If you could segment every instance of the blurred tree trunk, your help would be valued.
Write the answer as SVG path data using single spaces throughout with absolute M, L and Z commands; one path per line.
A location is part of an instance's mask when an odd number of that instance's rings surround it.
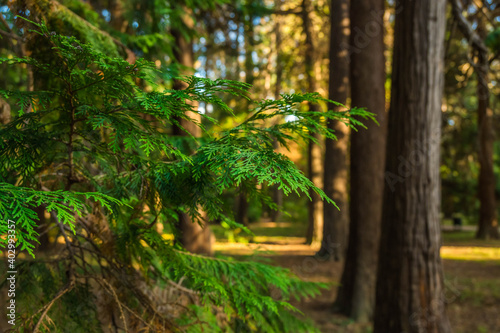
M 347 237 L 349 221 L 348 200 L 348 149 L 349 129 L 338 121 L 328 121 L 328 127 L 334 130 L 338 140 L 325 139 L 324 184 L 324 192 L 337 203 L 340 210 L 330 204 L 324 204 L 324 221 L 323 238 L 318 256 L 332 256 L 336 261 L 344 258 L 347 247 Z M 349 76 L 349 55 L 346 47 L 349 42 L 349 0 L 331 0 L 330 15 L 331 30 L 330 35 L 329 84 L 329 99 L 345 104 L 348 96 Z M 340 107 L 333 105 L 327 105 L 330 110 L 342 111 Z
M 0 124 L 4 125 L 10 122 L 11 120 L 11 110 L 10 106 L 4 99 L 0 98 Z
M 108 5 L 110 16 L 110 24 L 113 28 L 122 33 L 126 32 L 129 22 L 125 19 L 124 15 L 125 13 L 124 6 L 121 0 L 109 0 Z
M 282 66 L 280 54 L 282 38 L 281 37 L 281 32 L 280 17 L 276 15 L 274 28 L 275 36 L 276 58 L 276 80 L 274 88 L 274 97 L 276 100 L 280 98 L 280 95 L 282 86 L 283 66 Z M 281 207 L 283 204 L 283 191 L 278 189 L 279 185 L 275 185 L 273 189 L 273 199 L 276 204 Z M 281 212 L 278 210 L 273 210 L 271 216 L 271 220 L 275 222 L 279 220 L 281 216 Z M 275 8 L 280 11 L 280 6 L 281 0 L 275 0 Z M 273 143 L 274 148 L 278 149 L 279 146 L 277 140 L 274 140 Z
M 441 238 L 439 213 L 440 191 L 440 173 L 441 106 L 443 82 L 444 41 L 446 10 L 446 0 L 400 1 L 396 10 L 392 83 L 386 166 L 386 182 L 385 186 L 374 321 L 374 333 L 449 333 L 451 329 L 445 311 L 444 284 L 440 252 Z
M 367 128 L 351 133 L 350 162 L 350 216 L 349 243 L 340 287 L 335 305 L 357 321 L 366 322 L 372 319 L 375 300 L 375 290 L 383 198 L 386 134 L 385 81 L 384 32 L 383 22 L 384 8 L 384 0 L 351 0 L 351 45 L 360 51 L 351 52 L 350 66 L 351 72 L 351 106 L 356 107 L 364 107 L 376 115 L 380 126 L 373 123 L 367 123 Z M 360 45 L 360 40 L 368 29 L 371 34 L 364 45 Z
M 312 11 L 311 0 L 302 0 L 302 14 L 303 28 L 305 36 L 305 53 L 304 62 L 307 81 L 307 91 L 312 92 L 317 92 L 317 84 L 315 76 L 315 51 L 313 41 L 313 29 L 311 20 L 309 16 Z M 318 194 L 311 190 L 310 195 L 312 199 L 309 203 L 308 212 L 308 226 L 306 238 L 306 242 L 309 244 L 319 243 L 322 239 L 323 227 L 323 203 Z M 308 144 L 308 175 L 311 180 L 317 187 L 322 188 L 323 184 L 322 173 L 323 171 L 321 146 L 311 141 Z M 309 111 L 320 111 L 318 104 L 309 104 Z M 320 136 L 314 135 L 318 141 Z
M 253 84 L 254 78 L 253 72 L 254 64 L 252 57 L 252 53 L 254 50 L 254 34 L 253 17 L 252 13 L 247 13 L 247 16 L 244 17 L 244 27 L 245 49 L 245 60 L 244 64 L 245 70 L 245 83 Z M 236 221 L 244 225 L 249 225 L 248 213 L 249 205 L 248 200 L 247 193 L 242 185 L 240 192 L 238 196 L 238 202 L 236 216 Z M 245 103 L 246 112 L 250 112 L 250 101 L 247 100 Z
M 247 192 L 244 186 L 240 186 L 240 191 L 238 196 L 237 197 L 237 206 L 236 204 L 237 209 L 235 218 L 236 222 L 237 222 L 246 226 L 250 225 L 249 224 L 248 211 L 249 205 L 247 197 Z
M 191 220 L 189 215 L 179 211 L 179 217 L 178 226 L 181 237 L 180 242 L 188 251 L 201 254 L 212 255 L 213 253 L 212 245 L 213 241 L 213 235 L 207 223 L 205 212 L 200 212 L 204 219 L 203 225 Z M 186 39 L 180 31 L 173 30 L 172 35 L 175 40 L 174 56 L 178 63 L 185 68 L 192 68 L 194 64 L 192 42 L 186 40 Z M 201 137 L 201 129 L 192 122 L 182 119 L 178 119 L 182 127 L 195 137 Z M 186 83 L 179 80 L 174 80 L 173 89 L 180 90 L 186 88 Z M 185 136 L 187 133 L 177 126 L 173 126 L 173 135 Z M 197 122 L 201 122 L 201 115 L 190 111 L 188 116 Z
M 495 135 L 492 124 L 493 120 L 493 113 L 489 105 L 489 101 L 490 95 L 488 85 L 488 80 L 489 64 L 487 52 L 482 52 L 478 49 L 478 62 L 475 67 L 475 71 L 477 75 L 478 116 L 478 127 L 479 143 L 478 160 L 480 165 L 480 169 L 478 183 L 478 196 L 480 203 L 479 226 L 477 232 L 476 237 L 480 239 L 498 239 L 499 237 L 495 191 L 496 182 L 494 172 L 494 160 L 493 162 Z
M 490 94 L 488 86 L 489 61 L 488 56 L 488 48 L 483 42 L 486 37 L 487 33 L 485 25 L 480 17 L 477 21 L 477 26 L 476 31 L 463 15 L 463 7 L 460 1 L 452 0 L 453 14 L 462 33 L 470 42 L 477 55 L 477 63 L 473 64 L 477 77 L 478 116 L 479 146 L 478 160 L 480 165 L 480 170 L 478 182 L 478 196 L 480 203 L 479 227 L 476 236 L 477 238 L 484 239 L 492 238 L 497 239 L 500 237 L 498 229 L 498 224 L 496 206 L 494 164 L 493 158 L 494 150 L 495 135 L 493 127 L 493 113 L 489 105 Z

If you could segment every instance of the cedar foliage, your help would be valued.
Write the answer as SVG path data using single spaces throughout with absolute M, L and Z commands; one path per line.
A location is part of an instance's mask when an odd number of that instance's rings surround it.
M 50 84 L 40 91 L 1 90 L 0 94 L 14 106 L 13 120 L 0 128 L 0 234 L 7 234 L 7 219 L 15 220 L 18 251 L 25 251 L 35 257 L 38 217 L 32 209 L 41 206 L 51 215 L 47 228 L 53 235 L 64 239 L 65 249 L 45 258 L 17 262 L 20 275 L 29 277 L 20 281 L 18 301 L 25 309 L 16 326 L 18 331 L 69 331 L 100 332 L 103 325 L 103 309 L 109 311 L 112 325 L 126 331 L 201 331 L 208 328 L 211 332 L 256 331 L 277 332 L 314 330 L 309 323 L 300 320 L 296 309 L 287 302 L 292 296 L 297 299 L 316 295 L 326 285 L 302 281 L 288 270 L 252 261 L 237 261 L 230 258 L 210 258 L 188 253 L 172 240 L 164 237 L 162 230 L 176 223 L 178 211 L 186 212 L 197 222 L 199 206 L 207 213 L 210 220 L 221 220 L 232 226 L 241 228 L 223 208 L 221 196 L 225 191 L 244 185 L 273 208 L 278 208 L 255 184 L 277 185 L 286 193 L 308 194 L 310 188 L 328 202 L 334 203 L 283 155 L 275 152 L 273 146 L 274 137 L 282 146 L 294 139 L 315 140 L 314 132 L 335 139 L 335 134 L 321 123 L 318 118 L 339 120 L 353 127 L 363 125 L 353 117 L 373 118 L 371 114 L 361 109 L 338 112 L 302 111 L 303 103 L 334 103 L 315 93 L 282 95 L 280 100 L 261 100 L 244 121 L 228 131 L 208 131 L 202 123 L 197 124 L 205 132 L 202 139 L 190 137 L 176 138 L 170 135 L 171 125 L 180 126 L 179 119 L 191 120 L 185 111 L 200 112 L 192 107 L 191 101 L 210 103 L 231 115 L 233 111 L 222 101 L 221 94 L 229 94 L 246 99 L 249 85 L 234 81 L 187 77 L 181 78 L 188 84 L 185 90 L 144 91 L 144 82 L 154 85 L 156 69 L 152 63 L 139 58 L 133 65 L 119 58 L 111 58 L 74 38 L 50 32 L 45 25 L 32 22 L 37 27 L 35 31 L 50 47 L 50 64 L 39 59 L 13 57 L 0 61 L 13 66 L 30 66 L 36 73 L 50 78 Z M 292 117 L 291 121 L 282 123 L 266 121 L 272 117 Z M 217 120 L 201 113 L 204 120 L 217 126 Z M 106 298 L 110 301 L 106 306 L 96 304 Z M 4 248 L 8 241 L 2 236 L 0 243 Z

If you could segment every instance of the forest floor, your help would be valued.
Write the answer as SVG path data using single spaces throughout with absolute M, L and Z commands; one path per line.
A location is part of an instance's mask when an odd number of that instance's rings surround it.
M 296 224 L 265 222 L 252 224 L 250 228 L 255 234 L 250 244 L 245 244 L 246 238 L 225 231 L 217 226 L 213 229 L 218 240 L 215 247 L 218 254 L 240 257 L 257 253 L 268 260 L 270 264 L 286 267 L 305 280 L 321 282 L 333 282 L 332 286 L 315 298 L 292 303 L 319 327 L 322 332 L 357 333 L 371 332 L 371 325 L 357 324 L 345 316 L 333 313 L 331 307 L 335 298 L 344 262 L 322 261 L 313 257 L 318 249 L 304 244 L 305 238 L 299 236 L 305 234 L 305 228 Z M 500 241 L 479 241 L 474 239 L 474 233 L 468 227 L 461 231 L 449 230 L 443 233 L 444 245 L 441 250 L 445 275 L 447 311 L 454 333 L 500 333 Z M 227 239 L 237 240 L 240 242 L 228 242 Z

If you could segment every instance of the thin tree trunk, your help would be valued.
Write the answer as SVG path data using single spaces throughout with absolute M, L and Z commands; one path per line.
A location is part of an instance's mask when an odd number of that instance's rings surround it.
M 470 42 L 478 56 L 478 62 L 474 66 L 477 77 L 478 115 L 479 145 L 479 150 L 478 159 L 480 166 L 480 170 L 478 182 L 478 196 L 480 203 L 480 209 L 479 226 L 476 237 L 484 239 L 491 238 L 499 239 L 498 223 L 496 209 L 495 186 L 495 179 L 493 167 L 493 149 L 495 138 L 493 126 L 492 111 L 489 107 L 489 99 L 490 95 L 488 85 L 488 74 L 489 70 L 488 49 L 483 41 L 485 38 L 485 30 L 484 25 L 481 20 L 478 21 L 477 32 L 462 14 L 463 10 L 462 3 L 458 0 L 452 0 L 453 14 L 456 20 L 458 26 L 463 34 Z
M 325 139 L 324 182 L 324 192 L 337 203 L 340 210 L 330 204 L 324 204 L 324 215 L 323 238 L 318 256 L 330 256 L 336 260 L 340 260 L 344 258 L 347 247 L 347 240 L 349 220 L 348 201 L 348 146 L 349 132 L 346 126 L 337 121 L 329 121 L 328 127 L 334 130 L 338 140 Z M 349 55 L 346 47 L 349 42 L 349 0 L 340 1 L 332 0 L 330 10 L 330 22 L 331 26 L 330 39 L 329 82 L 329 99 L 345 104 L 348 96 L 349 74 Z M 329 110 L 342 111 L 339 107 L 332 105 L 328 105 Z
M 495 191 L 496 182 L 494 172 L 494 160 L 493 162 L 495 135 L 493 130 L 492 121 L 493 112 L 489 106 L 488 72 L 489 66 L 487 53 L 483 52 L 478 52 L 478 62 L 475 68 L 477 76 L 478 114 L 479 146 L 478 159 L 480 167 L 478 183 L 478 196 L 480 203 L 479 226 L 477 232 L 476 237 L 482 239 L 498 239 L 499 237 Z
M 351 0 L 351 44 L 359 50 L 351 53 L 351 106 L 356 107 L 364 107 L 376 115 L 380 126 L 373 123 L 366 123 L 368 128 L 351 133 L 350 162 L 350 223 L 348 248 L 341 283 L 335 305 L 357 321 L 366 322 L 372 319 L 375 302 L 375 290 L 383 198 L 386 134 L 385 85 L 384 29 L 383 24 L 384 0 Z M 368 36 L 365 44 L 359 46 L 359 39 Z
M 246 226 L 250 225 L 249 224 L 248 211 L 249 206 L 247 196 L 247 191 L 243 188 L 245 187 L 241 186 L 239 196 L 238 194 L 237 201 L 237 209 L 236 213 L 237 213 L 235 218 L 237 222 Z
M 190 252 L 209 255 L 213 254 L 212 244 L 214 238 L 206 219 L 206 214 L 201 211 L 200 213 L 204 219 L 202 225 L 192 220 L 188 214 L 180 212 L 178 213 L 179 217 L 178 226 L 181 236 L 179 240 L 182 245 Z M 175 58 L 179 64 L 188 68 L 192 68 L 194 63 L 193 58 L 193 52 L 192 43 L 187 41 L 179 31 L 172 31 L 176 44 L 176 48 L 174 51 Z M 201 137 L 201 129 L 192 122 L 183 119 L 179 119 L 180 125 L 194 137 Z M 173 85 L 175 90 L 185 89 L 187 84 L 182 81 L 176 79 Z M 173 129 L 173 134 L 183 136 L 188 134 L 185 131 L 175 125 Z M 201 122 L 201 116 L 197 113 L 188 111 L 188 116 L 197 122 Z
M 307 90 L 310 92 L 317 92 L 317 84 L 315 76 L 315 63 L 312 24 L 309 16 L 311 11 L 311 4 L 310 0 L 303 0 L 302 5 L 302 14 L 303 28 L 305 36 L 305 55 L 304 62 L 307 81 Z M 322 239 L 323 227 L 323 203 L 318 194 L 311 190 L 310 195 L 312 199 L 309 203 L 308 212 L 308 228 L 306 238 L 306 242 L 309 244 L 319 243 Z M 311 180 L 317 187 L 322 188 L 323 184 L 322 174 L 323 170 L 322 159 L 322 153 L 320 145 L 310 141 L 308 145 L 308 175 Z M 309 110 L 314 111 L 320 111 L 319 106 L 315 104 L 309 104 Z M 314 137 L 319 141 L 319 136 Z
M 314 245 L 321 242 L 323 234 L 323 202 L 316 192 L 310 191 L 311 200 L 309 201 L 308 212 L 308 225 L 306 243 Z M 319 188 L 323 188 L 322 171 L 322 154 L 321 147 L 317 144 L 311 141 L 308 144 L 308 167 L 309 177 L 314 184 Z M 312 110 L 317 111 L 315 106 L 309 109 Z
M 253 72 L 254 64 L 252 57 L 252 53 L 254 49 L 254 38 L 253 15 L 249 14 L 248 19 L 247 17 L 244 21 L 245 53 L 245 60 L 244 64 L 245 70 L 245 82 L 249 84 L 253 84 L 254 78 Z M 241 190 L 238 196 L 238 202 L 237 207 L 236 218 L 237 222 L 246 225 L 249 223 L 248 216 L 249 203 L 248 202 L 247 191 Z M 245 103 L 245 107 L 248 113 L 250 110 L 250 101 L 247 100 Z
M 439 213 L 440 191 L 440 174 L 441 105 L 443 81 L 444 34 L 445 30 L 446 0 L 422 0 L 399 2 L 396 14 L 393 71 L 388 136 L 382 228 L 377 279 L 376 302 L 374 321 L 374 333 L 449 333 L 451 329 L 445 311 L 444 284 L 440 254 L 441 238 Z
M 476 238 L 483 239 L 497 239 L 500 237 L 498 229 L 497 210 L 495 192 L 496 181 L 494 173 L 494 150 L 495 134 L 493 128 L 493 113 L 489 105 L 490 93 L 488 86 L 489 61 L 488 56 L 488 48 L 476 48 L 478 59 L 475 69 L 477 77 L 478 115 L 478 128 L 479 144 L 478 159 L 480 167 L 478 182 L 478 196 L 480 203 L 479 220 Z M 477 30 L 481 40 L 485 40 L 487 33 L 483 21 L 479 19 Z
M 274 87 L 274 96 L 276 100 L 280 98 L 280 95 L 282 86 L 283 66 L 282 66 L 280 54 L 282 38 L 281 37 L 281 31 L 280 18 L 278 15 L 275 19 L 275 24 L 274 28 L 275 32 L 276 62 L 276 81 Z M 283 194 L 282 190 L 278 189 L 279 186 L 275 185 L 273 189 L 273 199 L 276 204 L 281 207 L 283 204 Z M 278 210 L 273 210 L 271 216 L 271 221 L 278 221 L 281 217 L 281 212 Z M 280 8 L 280 0 L 275 0 L 275 7 L 278 11 Z M 273 143 L 274 148 L 277 149 L 278 148 L 278 144 L 277 140 L 274 140 Z

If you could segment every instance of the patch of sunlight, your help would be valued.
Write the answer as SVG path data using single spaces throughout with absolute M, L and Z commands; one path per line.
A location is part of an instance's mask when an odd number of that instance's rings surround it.
M 162 236 L 163 239 L 168 240 L 172 240 L 173 242 L 174 238 L 174 235 L 171 233 L 163 233 Z
M 305 242 L 305 238 L 303 237 L 278 236 L 255 236 L 251 239 L 256 243 L 265 243 L 286 244 L 300 244 Z
M 453 246 L 443 246 L 441 249 L 441 256 L 443 259 L 458 260 L 483 261 L 500 261 L 500 247 L 475 247 Z

